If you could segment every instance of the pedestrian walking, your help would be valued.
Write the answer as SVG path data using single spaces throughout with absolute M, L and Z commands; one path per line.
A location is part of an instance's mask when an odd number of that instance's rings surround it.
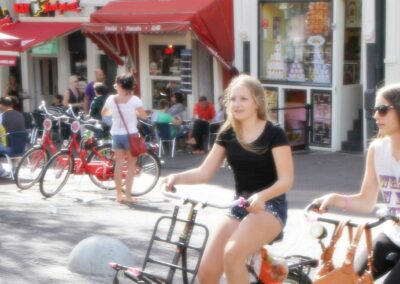
M 131 148 L 128 134 L 134 134 L 138 135 L 138 127 L 137 129 L 138 118 L 146 119 L 147 115 L 144 109 L 141 99 L 133 94 L 134 84 L 134 79 L 132 74 L 127 73 L 116 76 L 114 87 L 118 94 L 109 96 L 106 101 L 100 115 L 105 116 L 112 115 L 112 124 L 110 132 L 112 136 L 112 146 L 115 156 L 115 166 L 114 177 L 118 202 L 123 203 L 130 203 L 135 202 L 131 196 L 137 157 L 133 156 L 130 150 Z M 128 168 L 125 180 L 125 195 L 123 195 L 122 184 L 122 169 L 126 159 Z

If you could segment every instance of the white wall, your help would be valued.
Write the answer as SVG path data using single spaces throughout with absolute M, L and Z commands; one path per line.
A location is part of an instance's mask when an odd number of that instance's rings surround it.
M 71 74 L 70 69 L 71 71 L 70 64 L 70 54 L 68 48 L 68 37 L 64 37 L 59 39 L 58 40 L 58 48 L 59 48 L 57 56 L 57 60 L 58 86 L 58 94 L 63 94 L 65 91 L 69 86 L 69 77 Z
M 234 14 L 235 54 L 234 65 L 239 71 L 243 71 L 243 41 L 250 41 L 250 63 L 251 67 L 250 71 L 251 75 L 258 76 L 258 31 L 257 27 L 258 19 L 258 0 L 234 0 Z
M 385 84 L 400 83 L 400 46 L 400 19 L 399 15 L 400 7 L 400 0 L 386 0 L 386 38 L 385 63 Z

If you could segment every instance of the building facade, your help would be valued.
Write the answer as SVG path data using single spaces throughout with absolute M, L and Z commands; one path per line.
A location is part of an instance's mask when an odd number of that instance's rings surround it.
M 187 117 L 191 116 L 192 107 L 200 96 L 206 96 L 213 102 L 223 91 L 226 70 L 229 70 L 231 62 L 227 62 L 222 59 L 226 53 L 221 46 L 228 45 L 232 50 L 227 61 L 233 61 L 233 43 L 221 42 L 220 46 L 213 45 L 213 35 L 203 36 L 202 31 L 196 32 L 192 25 L 174 30 L 156 30 L 152 32 L 135 30 L 113 46 L 111 52 L 95 39 L 100 38 L 98 34 L 93 37 L 82 27 L 90 23 L 93 15 L 101 14 L 101 10 L 113 1 L 97 0 L 65 0 L 61 1 L 11 0 L 3 0 L 0 4 L 8 9 L 19 27 L 26 29 L 24 25 L 39 24 L 39 31 L 34 31 L 32 37 L 40 33 L 40 27 L 78 23 L 77 27 L 70 27 L 28 48 L 24 47 L 14 51 L 0 50 L 0 56 L 16 56 L 15 66 L 4 66 L 0 68 L 1 85 L 5 86 L 10 73 L 17 77 L 21 87 L 21 95 L 24 99 L 24 111 L 32 111 L 44 100 L 50 103 L 55 94 L 63 94 L 68 87 L 68 77 L 72 74 L 77 74 L 84 83 L 94 80 L 95 69 L 100 68 L 105 71 L 108 86 L 112 86 L 117 73 L 134 72 L 138 83 L 137 91 L 144 103 L 146 109 L 154 109 L 158 107 L 158 101 L 165 96 L 169 96 L 176 91 L 184 91 Z M 15 24 L 0 27 L 0 32 L 17 35 L 22 38 L 22 42 L 30 40 L 30 35 L 22 34 L 15 31 Z M 193 14 L 198 15 L 213 5 L 213 0 L 205 0 L 194 10 L 190 10 Z M 124 54 L 118 54 L 126 42 L 129 46 L 127 50 L 135 50 L 138 55 L 130 57 L 128 52 Z M 108 44 L 113 36 L 122 36 L 121 33 L 110 34 L 108 30 L 103 38 Z M 151 7 L 152 1 L 142 0 L 142 5 Z M 130 42 L 125 40 L 131 35 L 135 37 L 135 41 Z M 132 7 L 141 3 L 125 1 Z M 183 0 L 175 0 L 176 5 L 182 5 Z M 155 27 L 160 26 L 155 19 L 152 23 Z M 118 22 L 118 16 L 112 20 Z M 176 13 L 171 16 L 180 17 Z
M 274 0 L 246 1 L 235 0 L 235 42 L 235 63 L 239 70 L 244 70 L 258 77 L 264 85 L 268 95 L 271 108 L 278 110 L 271 113 L 272 118 L 284 126 L 293 146 L 301 146 L 307 143 L 315 149 L 325 149 L 335 151 L 355 146 L 348 144 L 349 135 L 357 135 L 357 149 L 361 150 L 361 129 L 357 124 L 361 124 L 363 104 L 363 82 L 361 71 L 363 67 L 361 42 L 363 17 L 361 1 L 324 0 L 318 1 L 294 0 L 278 1 Z

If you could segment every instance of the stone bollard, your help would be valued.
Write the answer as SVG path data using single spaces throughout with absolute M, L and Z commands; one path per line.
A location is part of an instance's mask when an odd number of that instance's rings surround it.
M 81 274 L 105 277 L 109 278 L 115 275 L 115 271 L 109 267 L 108 262 L 114 262 L 129 266 L 134 265 L 134 257 L 127 246 L 118 240 L 107 236 L 98 235 L 94 235 L 79 242 L 70 253 L 68 263 L 68 269 L 73 272 Z

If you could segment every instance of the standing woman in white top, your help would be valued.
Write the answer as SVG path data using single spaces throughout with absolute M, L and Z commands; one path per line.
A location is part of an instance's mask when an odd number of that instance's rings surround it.
M 378 136 L 370 145 L 367 156 L 365 173 L 360 192 L 352 195 L 345 195 L 334 193 L 328 194 L 314 200 L 313 202 L 320 205 L 319 209 L 322 211 L 331 206 L 341 208 L 346 211 L 359 212 L 370 212 L 374 209 L 380 190 L 384 202 L 389 210 L 400 213 L 400 84 L 398 85 L 390 85 L 379 90 L 376 97 L 374 112 L 373 116 L 379 129 Z M 393 252 L 400 256 L 400 229 L 399 225 L 392 223 L 387 223 L 387 228 L 379 235 L 374 239 L 373 250 L 374 250 L 373 275 L 375 280 L 390 271 L 384 283 L 400 283 L 400 263 L 399 258 L 391 260 L 386 257 Z M 366 268 L 367 260 L 366 251 L 356 263 L 356 268 L 359 274 Z
M 121 203 L 129 203 L 134 202 L 131 195 L 137 157 L 131 155 L 128 134 L 138 134 L 137 121 L 138 123 L 137 117 L 145 119 L 147 115 L 143 108 L 143 104 L 140 98 L 134 95 L 133 90 L 135 82 L 132 74 L 127 73 L 116 76 L 114 87 L 118 94 L 109 96 L 105 103 L 101 113 L 102 116 L 112 115 L 112 124 L 110 132 L 112 136 L 112 146 L 115 156 L 115 163 L 116 163 L 114 175 L 117 197 L 117 201 Z M 125 159 L 127 160 L 128 170 L 125 182 L 125 196 L 123 195 L 122 188 L 122 169 Z M 122 119 L 117 107 L 117 103 L 124 118 Z M 128 132 L 124 125 L 123 121 L 124 120 L 128 130 Z

